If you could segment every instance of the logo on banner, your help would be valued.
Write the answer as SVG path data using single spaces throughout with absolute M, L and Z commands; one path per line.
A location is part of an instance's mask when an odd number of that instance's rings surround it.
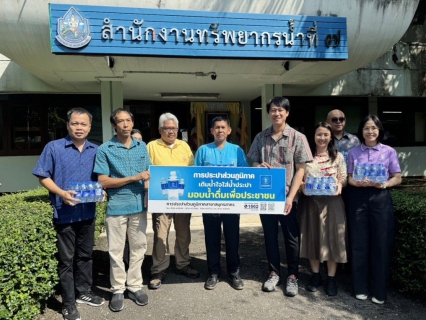
M 58 19 L 58 23 L 56 40 L 66 47 L 74 49 L 83 47 L 91 41 L 89 20 L 84 18 L 74 7 L 71 7 L 66 13 L 63 17 Z
M 265 189 L 263 188 L 271 189 L 272 187 L 272 176 L 268 175 L 260 175 L 260 179 L 261 185 L 260 183 L 260 188 Z

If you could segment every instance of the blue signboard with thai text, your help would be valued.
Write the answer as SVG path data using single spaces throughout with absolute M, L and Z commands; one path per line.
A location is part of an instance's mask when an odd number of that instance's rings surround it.
M 206 213 L 256 213 L 283 214 L 286 200 L 285 187 L 285 168 L 279 168 L 268 169 L 264 168 L 226 167 L 194 166 L 188 167 L 166 166 L 150 166 L 151 179 L 149 184 L 148 199 L 148 212 L 161 213 L 191 213 L 195 212 Z
M 50 23 L 51 51 L 55 54 L 83 54 L 151 56 L 161 56 L 235 58 L 340 60 L 348 59 L 347 27 L 346 18 L 340 17 L 303 16 L 200 11 L 114 7 L 54 4 L 50 4 Z

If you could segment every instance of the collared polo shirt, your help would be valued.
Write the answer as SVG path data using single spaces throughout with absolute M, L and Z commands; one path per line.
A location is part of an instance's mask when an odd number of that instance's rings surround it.
M 240 167 L 247 167 L 249 166 L 247 162 L 246 157 L 243 150 L 237 145 L 227 142 L 223 148 L 219 149 L 214 142 L 201 146 L 197 151 L 195 158 L 195 166 L 217 166 Z
M 165 165 L 188 166 L 192 166 L 194 162 L 194 157 L 192 152 L 188 144 L 184 141 L 176 139 L 173 147 L 168 146 L 162 139 L 158 139 L 148 143 L 147 147 L 148 151 L 152 164 L 157 165 Z
M 373 147 L 367 147 L 364 143 L 350 150 L 348 155 L 348 159 L 347 168 L 348 174 L 353 174 L 354 168 L 357 163 L 361 163 L 362 164 L 366 163 L 373 164 L 383 164 L 389 174 L 400 173 L 401 171 L 397 154 L 395 149 L 386 145 L 379 143 Z
M 106 175 L 112 178 L 121 178 L 133 176 L 148 169 L 151 162 L 147 151 L 146 144 L 142 141 L 132 138 L 132 142 L 129 148 L 117 140 L 115 135 L 111 140 L 101 145 L 98 149 L 96 157 L 94 172 L 100 175 Z M 107 191 L 109 198 L 107 209 L 107 214 L 112 215 L 122 215 L 138 213 L 143 211 L 144 182 L 140 179 L 139 181 L 128 184 L 118 188 L 108 188 Z
M 344 157 L 345 161 L 347 161 L 348 153 L 351 149 L 361 144 L 357 136 L 351 134 L 344 131 L 342 137 L 338 140 L 335 136 L 335 147 L 337 151 L 341 153 Z
M 94 163 L 98 146 L 86 140 L 83 150 L 80 152 L 73 143 L 70 136 L 61 139 L 49 142 L 45 147 L 33 171 L 33 175 L 39 178 L 51 178 L 60 189 L 67 190 L 70 182 L 78 182 L 97 181 L 97 175 L 93 173 Z M 72 206 L 63 203 L 62 198 L 55 194 L 49 192 L 49 197 L 54 209 L 54 214 L 55 222 L 59 224 L 72 223 L 91 219 L 95 218 L 96 208 L 96 203 L 85 203 Z
M 313 157 L 305 135 L 297 131 L 287 124 L 280 138 L 276 142 L 272 137 L 273 131 L 272 126 L 257 134 L 247 155 L 252 161 L 260 163 L 265 162 L 269 164 L 273 167 L 282 167 L 286 168 L 286 193 L 288 193 L 295 173 L 295 164 L 301 164 L 312 161 Z

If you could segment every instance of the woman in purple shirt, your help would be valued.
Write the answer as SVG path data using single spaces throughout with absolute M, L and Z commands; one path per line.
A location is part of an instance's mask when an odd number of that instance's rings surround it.
M 366 300 L 371 293 L 373 303 L 383 304 L 386 299 L 386 283 L 389 272 L 391 255 L 394 238 L 394 214 L 391 196 L 388 188 L 401 183 L 401 172 L 396 151 L 392 148 L 379 142 L 384 137 L 384 129 L 379 119 L 373 115 L 368 115 L 361 122 L 358 129 L 358 136 L 362 144 L 349 151 L 347 164 L 349 189 L 348 194 L 349 210 L 348 221 L 351 231 L 350 235 L 352 258 L 352 279 L 354 292 L 357 299 Z M 361 168 L 366 168 L 365 164 L 369 164 L 371 168 L 378 168 L 374 165 L 383 164 L 386 172 L 386 177 L 383 182 L 373 176 L 366 174 L 361 178 L 359 172 L 354 173 L 357 163 L 365 165 Z M 368 169 L 370 174 L 375 170 Z

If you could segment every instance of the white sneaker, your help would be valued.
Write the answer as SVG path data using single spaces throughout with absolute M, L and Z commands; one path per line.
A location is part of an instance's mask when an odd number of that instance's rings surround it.
M 368 295 L 364 294 L 360 294 L 356 295 L 356 298 L 359 300 L 366 300 L 368 297 Z
M 384 304 L 384 301 L 380 300 L 378 300 L 374 297 L 372 297 L 372 302 L 376 304 L 381 304 L 379 305 Z
M 269 292 L 274 291 L 276 286 L 280 281 L 280 277 L 273 271 L 272 270 L 267 280 L 264 282 L 263 287 L 263 291 Z

